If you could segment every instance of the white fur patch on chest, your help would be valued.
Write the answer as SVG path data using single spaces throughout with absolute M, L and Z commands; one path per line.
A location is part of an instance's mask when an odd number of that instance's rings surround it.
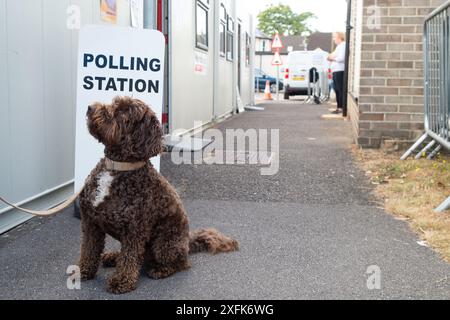
M 98 179 L 98 185 L 96 191 L 95 197 L 93 203 L 93 207 L 98 207 L 110 193 L 110 189 L 114 178 L 109 171 L 105 171 L 100 174 L 100 175 Z

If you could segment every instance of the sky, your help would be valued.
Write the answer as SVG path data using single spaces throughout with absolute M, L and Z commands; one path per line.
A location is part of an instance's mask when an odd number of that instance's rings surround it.
M 326 32 L 345 31 L 345 25 L 347 6 L 347 0 L 238 0 L 239 6 L 243 9 L 249 12 L 256 18 L 257 14 L 267 8 L 272 4 L 276 5 L 280 3 L 290 6 L 294 12 L 299 13 L 307 11 L 314 13 L 317 17 L 317 19 L 311 21 L 311 28 L 321 32 Z

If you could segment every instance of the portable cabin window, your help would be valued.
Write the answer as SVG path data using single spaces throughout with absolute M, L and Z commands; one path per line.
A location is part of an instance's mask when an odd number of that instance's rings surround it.
M 225 8 L 223 4 L 221 4 L 220 11 L 220 56 L 225 57 L 226 53 L 226 33 L 227 17 L 227 13 Z
M 246 33 L 246 54 L 245 59 L 246 65 L 247 67 L 250 65 L 250 61 L 251 43 L 251 39 L 248 33 Z
M 226 56 L 228 61 L 233 61 L 234 57 L 234 35 L 235 25 L 234 20 L 230 17 L 228 17 L 227 30 L 227 43 L 226 48 L 227 52 Z
M 209 24 L 209 0 L 196 0 L 196 47 L 204 50 L 208 50 L 209 40 L 208 26 Z

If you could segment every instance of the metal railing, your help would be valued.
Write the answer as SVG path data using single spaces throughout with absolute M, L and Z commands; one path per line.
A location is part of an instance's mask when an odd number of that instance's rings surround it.
M 306 104 L 313 103 L 320 104 L 325 102 L 329 100 L 330 96 L 330 86 L 328 78 L 328 71 L 317 71 L 317 73 L 311 71 L 307 73 L 307 80 L 308 84 L 307 97 L 303 103 Z M 316 75 L 318 75 L 318 79 L 316 79 Z M 313 77 L 311 80 L 311 74 Z
M 415 151 L 420 150 L 414 158 L 419 159 L 425 156 L 429 159 L 433 158 L 444 148 L 450 151 L 450 37 L 450 1 L 448 1 L 435 10 L 425 19 L 424 26 L 424 45 L 423 49 L 424 53 L 424 102 L 425 106 L 424 111 L 425 119 L 424 124 L 425 128 L 425 132 L 409 150 L 400 158 L 404 160 L 411 156 Z M 441 212 L 450 209 L 450 196 L 446 201 L 435 210 Z M 427 139 L 432 140 L 424 147 L 420 148 Z

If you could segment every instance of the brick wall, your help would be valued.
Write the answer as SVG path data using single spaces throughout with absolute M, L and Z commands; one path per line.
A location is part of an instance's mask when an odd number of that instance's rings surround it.
M 357 137 L 357 142 L 364 147 L 379 147 L 382 141 L 387 139 L 391 140 L 412 141 L 422 133 L 423 127 L 423 73 L 422 38 L 424 17 L 445 1 L 441 0 L 364 0 L 361 53 L 361 68 L 359 88 L 359 96 L 356 103 L 352 94 L 349 100 L 349 111 Z M 380 20 L 379 28 L 375 28 L 367 23 L 374 20 L 373 12 L 370 7 L 375 5 L 379 6 Z M 354 38 L 349 40 L 354 43 Z

